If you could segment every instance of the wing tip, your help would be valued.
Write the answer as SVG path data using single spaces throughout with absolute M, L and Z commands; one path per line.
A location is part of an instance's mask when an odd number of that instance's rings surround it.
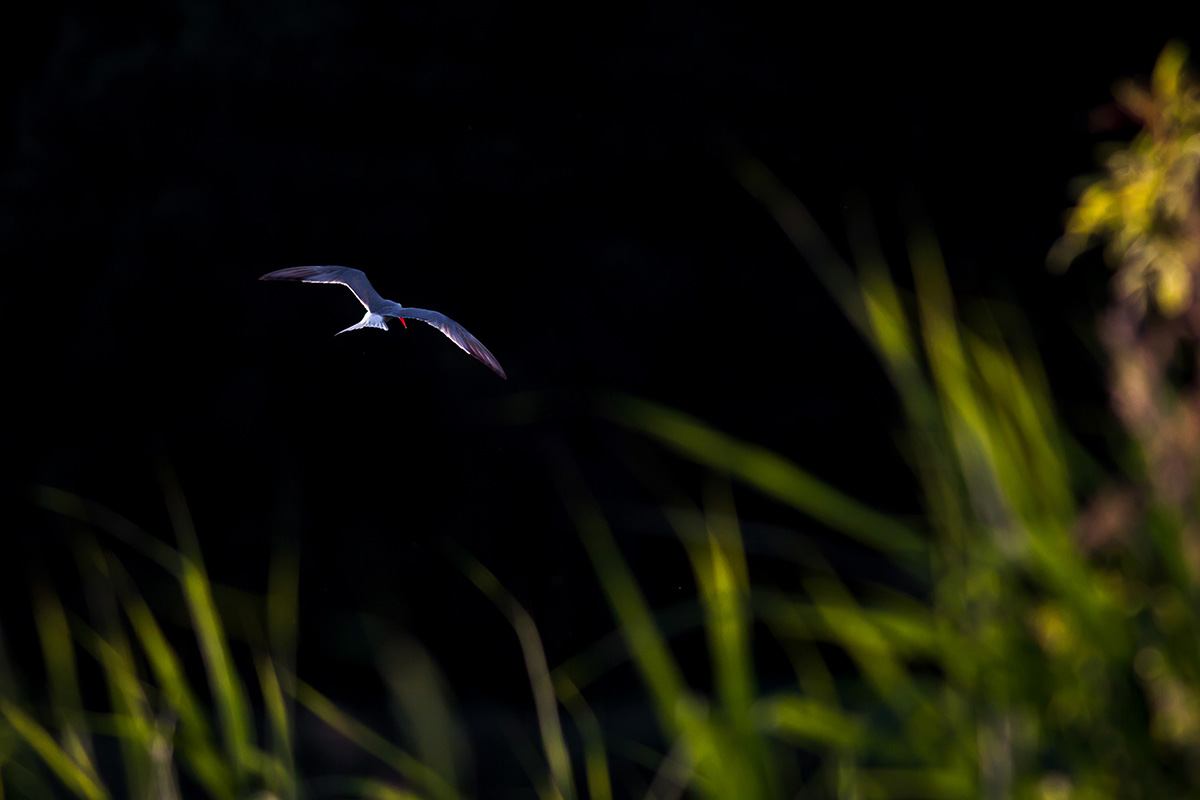
M 258 280 L 294 280 L 296 276 L 295 268 L 285 268 L 287 269 L 276 270 L 265 274 L 259 277 Z
M 261 276 L 258 280 L 296 280 L 305 281 L 310 278 L 323 274 L 331 268 L 322 266 L 297 266 L 276 270 Z
M 507 376 L 505 371 L 495 357 L 480 343 L 476 339 L 475 343 L 479 350 L 468 350 L 469 353 L 503 379 L 507 381 Z

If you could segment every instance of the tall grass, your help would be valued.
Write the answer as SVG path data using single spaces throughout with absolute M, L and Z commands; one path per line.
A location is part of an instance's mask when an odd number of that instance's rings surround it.
M 0 798 L 6 788 L 20 796 L 57 796 L 56 787 L 88 800 L 122 797 L 161 800 L 198 796 L 231 800 L 250 797 L 287 799 L 313 796 L 311 785 L 331 787 L 341 796 L 396 800 L 401 797 L 452 800 L 460 796 L 451 779 L 363 725 L 292 673 L 298 584 L 295 558 L 283 553 L 275 560 L 265 606 L 219 609 L 181 495 L 169 484 L 168 498 L 181 548 L 173 549 L 110 510 L 58 489 L 40 488 L 33 499 L 44 507 L 95 526 L 155 560 L 174 577 L 194 635 L 194 651 L 180 651 L 114 557 L 89 536 L 81 546 L 81 576 L 86 584 L 89 620 L 68 614 L 50 590 L 36 592 L 35 613 L 47 676 L 46 719 L 34 712 L 43 702 L 6 687 L 0 698 Z M 392 768 L 397 780 L 313 778 L 302 774 L 296 765 L 294 725 L 296 704 Z M 85 710 L 78 672 L 100 673 L 107 687 L 108 707 L 102 712 Z M 253 634 L 242 659 L 238 657 L 222 620 L 232 612 Z M 95 737 L 116 741 L 120 769 L 110 762 L 100 770 Z M 186 665 L 198 657 L 203 666 L 203 684 L 197 685 Z
M 1097 468 L 1064 424 L 1035 351 L 985 313 L 963 322 L 934 238 L 917 230 L 908 243 L 913 292 L 899 290 L 865 224 L 853 229 L 854 264 L 842 259 L 797 198 L 751 157 L 739 157 L 734 168 L 743 185 L 777 221 L 884 366 L 904 415 L 903 446 L 922 490 L 925 518 L 916 526 L 865 506 L 763 447 L 742 442 L 672 408 L 620 395 L 602 404 L 607 417 L 885 554 L 924 585 L 911 596 L 821 570 L 791 586 L 772 587 L 750 580 L 731 514 L 671 514 L 698 527 L 681 533 L 696 575 L 714 675 L 710 694 L 687 689 L 597 506 L 577 489 L 570 501 L 613 610 L 668 735 L 687 765 L 685 784 L 699 797 L 776 796 L 782 761 L 770 759 L 773 741 L 789 741 L 821 760 L 803 786 L 807 796 L 848 798 L 1175 797 L 1200 795 L 1200 548 L 1196 384 L 1172 377 L 1165 364 L 1196 345 L 1195 289 L 1200 271 L 1194 227 L 1172 228 L 1148 267 L 1138 240 L 1122 241 L 1122 270 L 1140 275 L 1161 316 L 1143 294 L 1118 293 L 1116 310 L 1102 331 L 1111 352 L 1117 423 L 1127 428 L 1125 471 L 1096 481 Z M 1182 77 L 1180 48 L 1166 50 L 1145 103 L 1165 117 L 1132 146 L 1149 174 L 1164 174 L 1163 197 L 1136 195 L 1142 205 L 1107 205 L 1106 229 L 1124 231 L 1118 216 L 1174 199 L 1169 220 L 1200 219 L 1195 142 L 1200 123 L 1200 92 Z M 758 619 L 793 653 L 795 688 L 767 694 L 755 691 L 747 619 Z M 1111 179 L 1080 202 L 1096 204 L 1099 191 L 1119 198 L 1129 175 L 1127 161 L 1113 158 Z M 854 664 L 848 675 L 825 663 L 831 647 Z M 1187 269 L 1165 289 L 1152 276 Z
M 711 681 L 701 687 L 680 659 L 675 633 L 647 598 L 620 547 L 621 534 L 565 457 L 553 470 L 616 624 L 621 656 L 607 640 L 557 666 L 549 664 L 533 617 L 485 566 L 465 553 L 455 555 L 464 574 L 499 610 L 521 644 L 541 746 L 530 767 L 532 792 L 547 800 L 646 798 L 1107 798 L 1200 796 L 1200 419 L 1197 384 L 1143 355 L 1146 336 L 1195 348 L 1200 316 L 1193 314 L 1200 262 L 1177 228 L 1168 237 L 1146 220 L 1160 206 L 1140 174 L 1161 175 L 1173 224 L 1200 218 L 1194 153 L 1200 104 L 1173 46 L 1157 68 L 1152 95 L 1125 94 L 1163 116 L 1133 147 L 1141 173 L 1118 159 L 1106 184 L 1083 195 L 1060 251 L 1106 231 L 1120 241 L 1121 272 L 1146 277 L 1143 295 L 1121 294 L 1107 328 L 1117 423 L 1126 429 L 1121 472 L 1105 476 L 1072 438 L 1029 340 L 982 313 L 964 322 L 934 238 L 917 230 L 907 244 L 913 291 L 900 290 L 861 216 L 851 219 L 853 259 L 843 259 L 795 196 L 749 156 L 736 159 L 735 174 L 797 247 L 889 376 L 903 420 L 902 445 L 922 493 L 924 513 L 917 522 L 874 509 L 761 445 L 744 442 L 678 410 L 620 394 L 604 399 L 600 414 L 713 473 L 698 506 L 683 495 L 664 498 L 664 510 L 691 567 Z M 428 727 L 415 755 L 362 723 L 294 674 L 298 580 L 294 555 L 277 558 L 263 607 L 233 609 L 249 631 L 245 645 L 232 643 L 180 492 L 167 482 L 177 549 L 96 504 L 55 489 L 40 489 L 34 499 L 47 509 L 81 520 L 153 559 L 173 577 L 196 640 L 181 650 L 108 549 L 87 537 L 79 550 L 87 616 L 70 612 L 48 586 L 34 592 L 34 617 L 45 669 L 45 697 L 23 693 L 9 670 L 0 670 L 0 796 L 87 798 L 301 798 L 319 796 L 449 800 L 462 796 L 453 748 L 459 731 L 431 678 L 408 678 L 426 657 L 397 639 L 381 642 L 396 667 L 388 677 L 411 724 Z M 730 484 L 748 487 L 890 559 L 912 593 L 845 576 L 814 558 L 787 584 L 764 582 L 746 552 Z M 636 668 L 659 731 L 638 746 L 646 761 L 644 788 L 614 784 L 615 749 L 587 697 L 601 674 L 624 659 Z M 295 718 L 301 708 L 390 767 L 391 779 L 307 776 L 296 756 Z M 762 682 L 756 661 L 768 636 L 787 654 L 795 680 Z M 1136 235 L 1154 229 L 1156 261 L 1146 261 Z M 81 689 L 84 673 L 102 679 L 103 704 Z

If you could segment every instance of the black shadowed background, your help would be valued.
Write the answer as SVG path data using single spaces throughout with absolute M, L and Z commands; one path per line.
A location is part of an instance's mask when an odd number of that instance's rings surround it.
M 449 542 L 484 562 L 536 619 L 552 667 L 612 630 L 612 620 L 554 479 L 564 453 L 599 500 L 652 605 L 668 606 L 694 594 L 693 578 L 656 509 L 662 498 L 636 474 L 647 463 L 698 493 L 705 474 L 598 417 L 594 402 L 614 390 L 679 408 L 749 442 L 762 443 L 876 507 L 915 514 L 915 488 L 891 439 L 898 417 L 883 373 L 769 214 L 733 177 L 730 152 L 754 155 L 800 198 L 839 247 L 852 204 L 871 208 L 888 251 L 902 253 L 907 226 L 928 224 L 941 241 L 956 293 L 1001 299 L 1027 314 L 1062 404 L 1085 417 L 1105 404 L 1099 366 L 1087 358 L 1093 313 L 1107 299 L 1098 259 L 1059 277 L 1045 271 L 1045 253 L 1061 231 L 1069 181 L 1094 164 L 1088 113 L 1108 100 L 1115 77 L 1146 74 L 1172 31 L 1047 32 L 1036 25 L 948 31 L 949 20 L 821 19 L 770 4 L 658 3 L 623 9 L 464 2 L 342 3 L 313 1 L 263 4 L 163 3 L 114 10 L 82 3 L 37 8 L 4 33 L 0 231 L 6 278 L 0 301 L 5 347 L 3 622 L 16 662 L 39 663 L 24 649 L 31 581 L 71 592 L 74 524 L 29 502 L 29 485 L 57 487 L 96 502 L 173 542 L 162 475 L 178 480 L 214 582 L 261 594 L 276 549 L 300 554 L 299 673 L 368 720 L 387 719 L 365 628 L 383 623 L 421 640 L 446 674 L 474 738 L 480 795 L 523 782 L 505 731 L 533 720 L 523 662 L 511 628 L 447 555 Z M 446 313 L 479 337 L 509 373 L 504 382 L 424 324 L 333 335 L 359 319 L 362 309 L 343 287 L 257 281 L 270 270 L 314 263 L 362 268 L 385 298 Z M 794 526 L 842 568 L 889 580 L 888 565 L 751 491 L 734 493 L 747 524 Z M 635 726 L 649 714 L 618 686 L 609 701 L 627 705 Z M 132 572 L 155 573 L 123 549 Z

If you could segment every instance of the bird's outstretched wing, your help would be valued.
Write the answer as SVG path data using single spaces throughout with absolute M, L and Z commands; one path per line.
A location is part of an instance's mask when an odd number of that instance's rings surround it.
M 463 327 L 453 320 L 438 312 L 424 309 L 404 307 L 397 312 L 389 312 L 389 316 L 395 315 L 400 318 L 415 319 L 423 321 L 439 330 L 463 350 L 489 367 L 502 378 L 507 379 L 506 373 L 497 360 L 485 346 Z
M 339 266 L 303 266 L 277 270 L 261 276 L 259 280 L 295 280 L 312 283 L 332 283 L 347 286 L 368 311 L 379 313 L 383 310 L 382 306 L 383 300 L 374 289 L 365 275 L 361 270 Z

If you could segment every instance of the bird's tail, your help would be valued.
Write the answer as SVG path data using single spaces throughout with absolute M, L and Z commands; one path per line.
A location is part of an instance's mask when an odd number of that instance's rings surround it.
M 368 311 L 362 319 L 356 324 L 340 331 L 334 335 L 339 335 L 346 332 L 362 328 L 377 328 L 388 331 L 388 327 L 383 317 Z

